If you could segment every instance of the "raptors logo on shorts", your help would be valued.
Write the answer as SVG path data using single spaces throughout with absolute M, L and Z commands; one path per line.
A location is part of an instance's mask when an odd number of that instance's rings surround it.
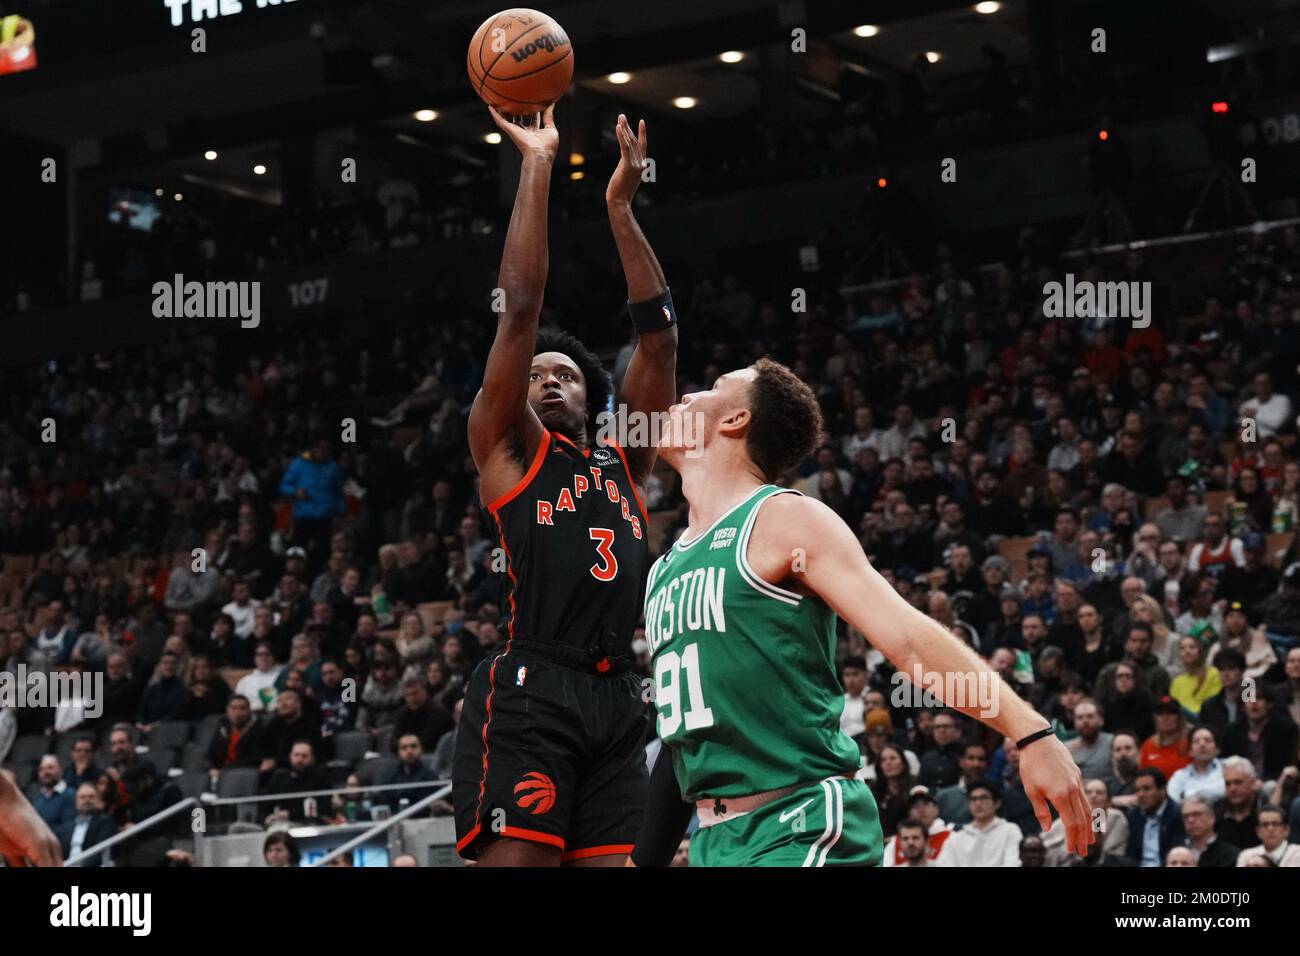
M 514 787 L 517 806 L 535 815 L 541 815 L 546 813 L 554 806 L 556 795 L 555 785 L 549 777 L 541 772 L 530 771 Z

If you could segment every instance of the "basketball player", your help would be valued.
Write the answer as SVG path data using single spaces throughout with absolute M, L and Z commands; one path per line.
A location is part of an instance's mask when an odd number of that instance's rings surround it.
M 701 821 L 690 846 L 690 865 L 880 865 L 882 836 L 876 805 L 865 783 L 854 776 L 859 767 L 859 748 L 839 729 L 843 694 L 834 666 L 837 614 L 859 630 L 903 673 L 982 676 L 996 689 L 987 723 L 1021 743 L 1020 775 L 1044 830 L 1050 823 L 1049 800 L 1064 820 L 1070 849 L 1083 853 L 1092 839 L 1089 807 L 1076 764 L 1047 723 L 946 629 L 908 604 L 869 563 L 852 531 L 825 504 L 772 483 L 810 454 L 823 425 L 816 397 L 788 368 L 765 358 L 753 366 L 723 375 L 709 391 L 688 394 L 673 408 L 659 444 L 665 460 L 679 471 L 690 510 L 687 531 L 649 570 L 645 616 L 654 669 L 658 730 L 664 746 L 652 774 L 646 824 L 631 861 L 636 864 L 665 865 L 690 818 L 692 800 Z M 981 700 L 945 699 L 945 703 L 972 716 L 980 716 Z M 701 435 L 702 444 L 690 447 L 683 436 Z
M 505 650 L 481 663 L 468 681 L 452 768 L 459 853 L 484 865 L 623 865 L 639 831 L 647 778 L 643 745 L 650 724 L 629 647 L 644 595 L 648 530 L 640 492 L 655 460 L 656 448 L 627 449 L 597 439 L 596 416 L 605 411 L 612 387 L 601 364 L 575 337 L 537 332 L 547 271 L 547 200 L 558 137 L 550 108 L 534 126 L 518 127 L 493 109 L 493 120 L 522 153 L 521 176 L 498 275 L 505 304 L 469 420 L 469 445 L 480 476 L 480 494 L 505 552 L 510 622 Z M 628 415 L 663 414 L 675 398 L 676 316 L 661 268 L 632 215 L 631 201 L 641 181 L 646 145 L 644 122 L 635 135 L 622 115 L 616 129 L 622 154 L 606 194 L 612 228 L 627 280 L 631 317 L 640 337 L 624 378 L 622 399 Z

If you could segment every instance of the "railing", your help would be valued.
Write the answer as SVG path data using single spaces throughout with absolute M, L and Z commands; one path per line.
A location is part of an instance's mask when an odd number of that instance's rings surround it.
M 445 798 L 452 790 L 451 784 L 447 784 L 437 791 L 425 797 L 388 819 L 380 822 L 332 851 L 312 865 L 317 867 L 326 865 L 343 854 L 383 833 L 396 824 L 417 813 L 437 800 Z
M 90 858 L 100 856 L 113 847 L 136 837 L 145 831 L 186 810 L 198 806 L 199 801 L 195 798 L 186 798 L 139 823 L 90 848 L 85 848 L 79 853 L 65 861 L 64 866 L 75 866 Z
M 442 787 L 449 791 L 451 780 L 439 780 L 357 786 L 344 786 L 330 789 L 265 795 L 255 795 L 219 798 L 212 794 L 201 794 L 200 799 L 204 806 L 235 806 L 250 803 L 281 801 L 347 794 L 367 793 L 373 791 L 392 791 L 417 788 Z

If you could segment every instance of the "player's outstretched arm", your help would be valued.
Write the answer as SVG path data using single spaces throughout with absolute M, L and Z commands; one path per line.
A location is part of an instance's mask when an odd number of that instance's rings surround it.
M 620 148 L 620 161 L 607 187 L 606 198 L 610 222 L 627 283 L 629 307 L 639 334 L 637 344 L 625 375 L 622 387 L 622 399 L 629 413 L 646 416 L 666 411 L 675 399 L 675 374 L 677 339 L 676 315 L 662 268 L 633 215 L 632 201 L 641 182 L 648 149 L 645 121 L 641 120 L 635 135 L 624 114 L 620 114 L 615 129 Z M 626 450 L 633 481 L 643 485 L 654 464 L 656 453 L 653 441 L 644 446 Z
M 488 488 L 495 477 L 487 466 L 513 435 L 523 453 L 531 456 L 542 436 L 542 425 L 528 404 L 529 377 L 548 269 L 547 211 L 550 179 L 558 144 L 552 106 L 530 126 L 517 126 L 494 108 L 488 107 L 497 126 L 522 152 L 520 180 L 504 246 L 498 281 L 502 303 L 495 336 L 486 364 L 483 385 L 473 404 L 469 421 L 469 447 L 483 478 L 482 496 L 488 501 L 510 486 L 511 478 L 503 475 L 504 488 Z
M 937 676 L 943 689 L 928 686 L 951 707 L 985 723 L 1017 741 L 1050 726 L 964 643 L 904 600 L 871 565 L 855 537 L 841 519 L 823 503 L 803 496 L 780 495 L 763 504 L 750 542 L 749 561 L 758 573 L 773 583 L 796 581 L 823 599 L 839 615 L 854 626 L 906 676 L 920 672 L 926 685 Z M 1064 745 L 1052 734 L 1027 745 L 1020 755 L 1020 777 L 1044 832 L 1051 823 L 1048 801 L 1065 821 L 1067 850 L 1084 854 L 1093 839 L 1090 807 L 1083 789 L 1082 775 Z M 965 686 L 993 688 L 991 701 L 950 699 L 949 689 Z
M 4 857 L 12 866 L 26 866 L 29 862 L 38 866 L 62 866 L 62 856 L 59 842 L 7 772 L 0 772 L 0 857 Z

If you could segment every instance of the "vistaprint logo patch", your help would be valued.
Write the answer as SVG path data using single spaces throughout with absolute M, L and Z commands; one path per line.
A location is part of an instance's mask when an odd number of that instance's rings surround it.
M 152 894 L 146 892 L 126 893 L 82 893 L 75 884 L 68 893 L 54 894 L 51 898 L 50 926 L 58 928 L 130 928 L 134 936 L 141 937 L 151 935 Z
M 88 673 L 61 672 L 47 673 L 39 669 L 29 669 L 26 664 L 20 663 L 11 671 L 0 672 L 0 708 L 81 708 L 85 719 L 95 719 L 102 716 L 104 676 L 102 672 Z

